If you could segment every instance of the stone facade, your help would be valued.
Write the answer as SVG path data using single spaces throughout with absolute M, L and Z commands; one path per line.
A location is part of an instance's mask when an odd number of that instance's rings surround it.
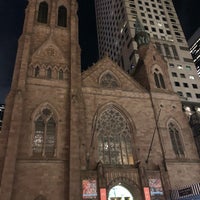
M 106 56 L 81 74 L 80 65 L 80 49 L 78 43 L 78 33 L 77 4 L 75 0 L 48 0 L 44 2 L 37 0 L 30 0 L 27 8 L 23 32 L 20 38 L 11 90 L 6 100 L 6 107 L 0 141 L 0 200 L 67 200 L 90 199 L 87 192 L 82 195 L 82 180 L 93 180 L 97 185 L 96 196 L 93 192 L 93 199 L 100 199 L 100 188 L 105 188 L 108 196 L 110 190 L 117 185 L 121 185 L 128 189 L 136 200 L 144 199 L 143 187 L 149 187 L 149 180 L 157 179 L 161 181 L 164 193 L 160 195 L 158 199 L 169 199 L 171 189 L 190 184 L 200 182 L 200 164 L 192 133 L 178 97 L 172 90 L 169 79 L 165 62 L 151 43 L 139 47 L 140 57 L 135 73 L 131 76 L 127 74 L 115 63 Z M 63 17 L 63 13 L 67 15 L 67 23 L 58 22 Z M 173 130 L 177 130 L 178 134 L 173 142 Z M 37 17 L 42 10 L 44 15 L 41 19 Z M 169 128 L 170 124 L 177 124 L 176 128 Z M 154 78 L 158 75 L 158 81 Z M 57 17 L 60 12 L 61 18 Z M 47 15 L 45 20 L 45 10 Z

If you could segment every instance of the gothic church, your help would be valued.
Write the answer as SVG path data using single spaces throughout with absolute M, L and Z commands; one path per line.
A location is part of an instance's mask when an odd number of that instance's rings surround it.
M 181 103 L 178 96 L 173 92 L 168 75 L 167 64 L 151 42 L 149 36 L 138 21 L 135 39 L 138 45 L 138 50 L 140 58 L 133 74 L 127 74 L 115 63 L 106 56 L 81 74 L 80 55 L 80 49 L 78 41 L 78 23 L 77 10 L 78 6 L 76 0 L 29 0 L 26 13 L 23 32 L 20 36 L 11 89 L 6 100 L 6 107 L 2 131 L 0 135 L 0 200 L 107 200 L 163 200 L 171 199 L 171 191 L 182 187 L 200 182 L 200 162 L 192 133 L 185 115 L 182 111 Z

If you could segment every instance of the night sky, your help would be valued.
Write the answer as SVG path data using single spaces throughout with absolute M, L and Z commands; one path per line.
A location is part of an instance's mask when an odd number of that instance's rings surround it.
M 15 59 L 17 47 L 17 41 L 21 33 L 24 19 L 24 10 L 27 4 L 27 0 L 0 0 L 0 23 L 1 27 L 0 34 L 0 103 L 4 103 L 4 99 L 8 92 L 10 87 Z M 85 68 L 98 60 L 98 52 L 97 48 L 95 24 L 94 9 L 94 5 L 93 0 L 79 0 L 79 32 L 80 30 L 79 38 L 80 44 L 82 51 L 82 68 L 86 69 Z M 186 38 L 189 39 L 191 35 L 195 32 L 200 25 L 199 8 L 198 6 L 199 0 L 173 0 L 176 9 L 185 34 Z

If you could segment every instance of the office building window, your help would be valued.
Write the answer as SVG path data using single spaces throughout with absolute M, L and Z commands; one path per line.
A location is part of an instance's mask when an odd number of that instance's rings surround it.
M 189 79 L 194 80 L 195 79 L 193 75 L 189 75 Z
M 183 86 L 188 88 L 188 83 L 183 83 Z
M 188 92 L 187 91 L 186 96 L 191 98 L 192 96 L 192 94 Z
M 180 91 L 177 91 L 177 93 L 181 98 L 183 95 L 184 94 Z
M 186 78 L 185 74 L 182 74 L 181 72 L 180 77 L 182 78 Z
M 197 84 L 192 84 L 192 86 L 194 89 L 198 89 L 198 88 Z
M 186 66 L 187 71 L 188 70 L 191 70 L 191 67 L 190 66 Z
M 177 77 L 177 73 L 176 72 L 172 72 L 172 76 L 175 77 Z
M 183 69 L 182 65 L 177 65 L 178 70 L 179 69 Z
M 194 94 L 196 95 L 196 98 L 200 98 L 200 94 L 198 93 Z
M 175 86 L 180 87 L 180 83 L 178 82 L 174 82 Z

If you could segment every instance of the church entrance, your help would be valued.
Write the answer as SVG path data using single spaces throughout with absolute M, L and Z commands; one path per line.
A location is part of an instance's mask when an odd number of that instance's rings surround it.
M 129 190 L 124 187 L 120 185 L 115 185 L 117 186 L 112 187 L 109 192 L 108 196 L 108 200 L 134 200 L 133 196 L 132 195 L 129 191 Z

